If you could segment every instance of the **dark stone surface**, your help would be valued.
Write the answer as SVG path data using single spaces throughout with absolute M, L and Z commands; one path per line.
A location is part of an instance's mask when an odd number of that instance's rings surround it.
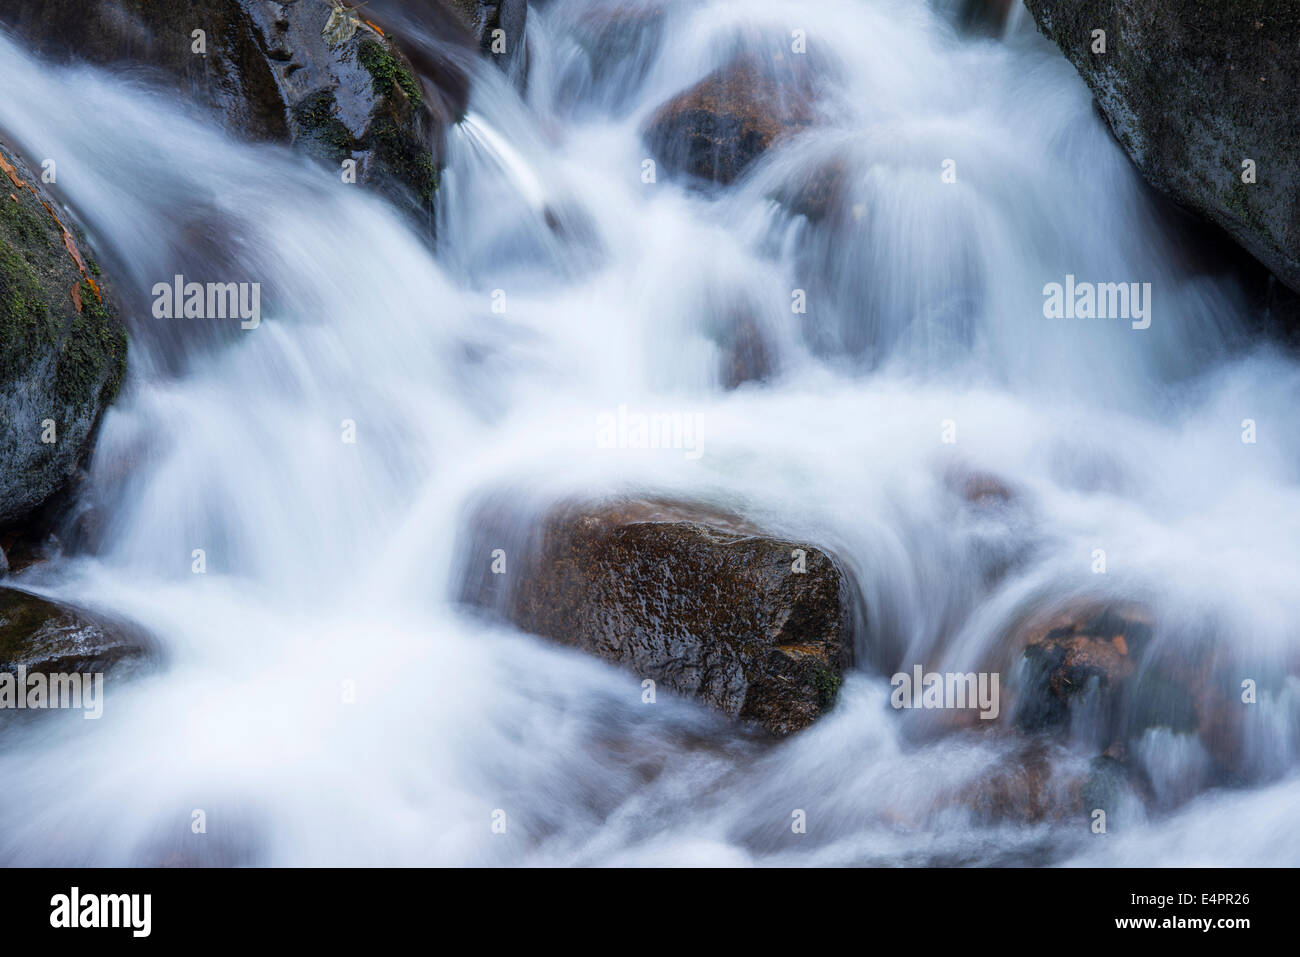
M 624 665 L 665 688 L 696 697 L 736 718 L 753 722 L 780 736 L 805 728 L 832 705 L 853 652 L 849 583 L 834 558 L 808 544 L 775 540 L 730 519 L 689 506 L 659 503 L 623 502 L 598 506 L 556 508 L 534 523 L 522 540 L 516 532 L 506 575 L 489 574 L 492 549 L 512 540 L 510 519 L 485 509 L 470 523 L 467 551 L 474 569 L 462 594 L 468 602 L 496 609 L 520 628 Z M 791 571 L 796 548 L 806 553 L 806 573 Z
M 1294 290 L 1300 290 L 1300 72 L 1294 68 L 1300 52 L 1300 8 L 1286 0 L 1152 0 L 1138 4 L 1110 0 L 1024 0 L 1042 32 L 1054 41 L 1086 80 L 1115 135 L 1149 182 L 1179 203 L 1222 227 L 1240 244 Z M 1244 184 L 1242 162 L 1248 158 L 1256 161 L 1257 183 Z M 1092 53 L 1092 30 L 1106 30 L 1106 53 Z

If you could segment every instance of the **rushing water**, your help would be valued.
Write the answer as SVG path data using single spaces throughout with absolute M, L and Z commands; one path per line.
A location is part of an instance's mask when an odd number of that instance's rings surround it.
M 637 677 L 469 614 L 454 602 L 469 555 L 464 521 L 485 495 L 510 495 L 538 509 L 576 493 L 646 491 L 728 506 L 776 532 L 832 548 L 862 584 L 873 638 L 889 663 L 965 672 L 996 661 L 1008 625 L 1036 605 L 1085 594 L 1142 600 L 1156 612 L 1162 642 L 1207 641 L 1274 676 L 1294 671 L 1300 646 L 1300 441 L 1290 419 L 1300 397 L 1300 366 L 1245 337 L 1245 300 L 1231 278 L 1212 276 L 1114 143 L 1072 68 L 1018 16 L 1002 39 L 959 37 L 945 14 L 918 0 L 683 3 L 622 67 L 595 71 L 575 36 L 591 4 L 575 0 L 530 11 L 530 76 L 525 98 L 491 64 L 475 64 L 470 116 L 452 132 L 435 254 L 388 207 L 285 150 L 236 142 L 143 80 L 39 63 L 0 36 L 0 128 L 31 157 L 58 156 L 60 185 L 133 310 L 130 383 L 104 423 L 91 472 L 107 522 L 102 549 L 24 572 L 20 585 L 137 622 L 158 638 L 166 663 L 155 673 L 110 689 L 103 719 L 26 722 L 0 730 L 0 862 L 110 864 L 180 861 L 275 864 L 566 863 L 1300 863 L 1297 681 L 1271 682 L 1246 728 L 1243 786 L 1196 794 L 1205 759 L 1194 741 L 1149 734 L 1137 754 L 1165 802 L 1100 839 L 1078 821 L 1021 825 L 984 821 L 953 796 L 1011 758 L 1014 742 L 997 735 L 912 736 L 888 703 L 889 681 L 865 668 L 849 676 L 838 707 L 810 730 L 775 745 L 748 736 L 690 701 L 641 702 Z M 822 79 L 821 122 L 724 192 L 642 180 L 642 126 L 658 105 L 748 46 L 783 45 L 800 28 Z M 263 325 L 248 332 L 149 318 L 147 290 L 177 274 L 263 282 Z M 1044 318 L 1042 287 L 1065 278 L 1152 283 L 1152 324 Z M 703 454 L 598 448 L 596 416 L 619 408 L 699 416 Z M 777 366 L 768 382 L 724 390 L 719 372 L 725 317 L 738 307 L 751 316 Z M 840 214 L 814 225 L 769 199 L 837 159 L 851 170 Z M 991 471 L 1015 489 L 1013 506 L 987 515 L 962 510 L 943 481 L 954 466 Z M 1050 759 L 1061 775 L 1088 757 L 1063 748 Z M 808 291 L 808 314 L 791 313 L 792 289 Z M 793 808 L 807 810 L 808 834 L 791 834 Z M 208 834 L 190 835 L 194 808 L 206 810 Z M 1245 418 L 1257 422 L 1258 444 L 1240 441 Z M 1106 575 L 1091 572 L 1094 548 L 1108 554 Z M 490 831 L 494 809 L 507 812 L 507 834 Z M 207 574 L 191 573 L 196 548 L 207 553 Z

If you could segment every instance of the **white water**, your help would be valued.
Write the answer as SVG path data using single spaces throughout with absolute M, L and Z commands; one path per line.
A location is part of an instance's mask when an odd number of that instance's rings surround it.
M 1300 396 L 1300 366 L 1264 348 L 1244 349 L 1239 292 L 1183 263 L 1181 243 L 1092 109 L 1084 84 L 1029 24 L 1003 42 L 963 40 L 923 2 L 745 2 L 674 7 L 649 72 L 588 84 L 571 31 L 586 5 L 560 2 L 530 13 L 532 71 L 526 104 L 489 65 L 477 67 L 470 120 L 453 134 L 436 257 L 382 204 L 285 151 L 237 144 L 163 94 L 101 72 L 40 65 L 0 36 L 0 124 L 29 157 L 58 157 L 60 184 L 120 288 L 138 297 L 129 386 L 106 419 L 93 467 L 109 521 L 104 552 L 27 571 L 19 585 L 140 622 L 166 649 L 162 671 L 109 690 L 104 719 L 28 722 L 0 733 L 0 861 L 17 864 L 127 864 L 176 860 L 270 864 L 663 863 L 1300 863 L 1289 812 L 1300 798 L 1300 688 L 1263 693 L 1248 734 L 1250 788 L 1215 792 L 1097 838 L 1084 823 L 983 826 L 952 795 L 1006 759 L 1010 742 L 987 734 L 915 741 L 888 705 L 888 680 L 864 669 L 849 676 L 838 708 L 807 732 L 774 746 L 746 737 L 702 707 L 666 696 L 646 707 L 635 676 L 471 616 L 453 604 L 467 555 L 462 524 L 481 496 L 501 492 L 541 507 L 570 494 L 649 490 L 737 508 L 775 532 L 830 547 L 858 576 L 887 660 L 963 672 L 995 660 L 1006 626 L 1026 609 L 1084 594 L 1142 599 L 1157 612 L 1161 642 L 1213 638 L 1228 656 L 1293 671 L 1300 646 L 1300 442 L 1289 418 Z M 641 125 L 659 104 L 727 59 L 737 32 L 780 44 L 803 27 L 826 82 L 823 123 L 722 194 L 641 181 Z M 149 319 L 144 291 L 184 268 L 191 276 L 264 282 L 262 328 L 228 334 Z M 1042 318 L 1042 285 L 1065 277 L 1154 284 L 1153 324 Z M 598 449 L 595 416 L 618 408 L 701 415 L 704 456 Z M 768 337 L 780 368 L 772 381 L 725 392 L 717 380 L 719 321 L 742 302 Z M 813 228 L 766 197 L 833 156 L 850 163 L 853 216 Z M 1014 486 L 1017 506 L 991 517 L 962 511 L 942 480 L 954 465 L 989 470 Z M 1149 742 L 1148 771 L 1177 795 L 1195 789 L 1196 749 Z M 1020 561 L 990 592 L 983 572 L 1006 556 Z M 809 289 L 809 316 L 790 313 L 791 289 Z M 808 811 L 808 835 L 790 833 L 792 809 Z M 194 808 L 207 811 L 208 834 L 189 834 Z M 1258 422 L 1259 444 L 1241 443 L 1242 419 Z M 207 550 L 207 575 L 190 573 L 194 548 Z M 940 182 L 945 158 L 957 160 L 958 183 Z M 1109 556 L 1104 577 L 1089 570 L 1097 547 Z M 495 808 L 508 814 L 507 835 L 489 829 Z M 957 422 L 957 445 L 939 442 L 946 419 Z M 356 445 L 340 441 L 342 420 L 356 421 Z M 1062 774 L 1088 756 L 1061 752 Z

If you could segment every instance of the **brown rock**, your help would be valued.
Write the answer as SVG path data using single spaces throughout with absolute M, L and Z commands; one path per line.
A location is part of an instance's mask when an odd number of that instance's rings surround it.
M 756 723 L 780 736 L 805 728 L 832 705 L 853 650 L 846 578 L 832 557 L 809 545 L 766 538 L 739 520 L 677 503 L 620 502 L 601 506 L 556 508 L 537 522 L 524 556 L 513 556 L 507 575 L 476 577 L 467 583 L 466 600 L 494 606 L 521 628 L 624 665 L 667 688 L 702 699 L 732 717 Z M 504 541 L 500 515 L 481 512 L 474 523 L 470 553 L 486 569 L 492 549 Z M 797 549 L 803 552 L 806 572 L 793 572 Z
M 1026 625 L 1016 643 L 1023 643 L 1026 668 L 1026 685 L 1016 711 L 1016 722 L 1024 730 L 1035 730 L 1068 726 L 1070 718 L 1069 704 L 1091 685 L 1109 702 L 1134 672 L 1136 660 L 1149 644 L 1152 634 L 1152 618 L 1146 610 L 1131 605 L 1079 604 L 1044 620 L 1038 619 Z
M 660 108 L 651 119 L 644 133 L 648 146 L 668 169 L 727 184 L 738 178 L 751 163 L 781 137 L 797 133 L 813 123 L 814 87 L 802 56 L 763 56 L 745 52 Z
M 1026 741 L 1000 758 L 977 777 L 942 791 L 926 810 L 928 814 L 945 813 L 956 807 L 964 808 L 979 826 L 1046 824 L 1085 827 L 1091 823 L 1090 811 L 1099 808 L 1106 811 L 1108 827 L 1127 819 L 1129 811 L 1148 803 L 1151 796 L 1144 784 L 1124 760 L 1108 754 L 1085 761 L 1059 746 L 1039 739 Z M 913 816 L 911 823 L 923 826 L 925 816 Z
M 1270 779 L 1278 770 L 1267 758 L 1269 748 L 1250 746 L 1252 705 L 1241 702 L 1241 681 L 1252 677 L 1261 691 L 1280 693 L 1296 663 L 1263 660 L 1245 661 L 1211 634 L 1179 636 L 1179 641 L 1155 641 L 1156 627 L 1149 611 L 1132 605 L 1081 603 L 1048 620 L 1040 620 L 1019 630 L 1024 646 L 1023 686 L 1016 690 L 1015 723 L 1022 732 L 1065 731 L 1076 742 L 1087 742 L 1108 754 L 1125 755 L 1152 728 L 1165 728 L 1177 734 L 1195 736 L 1212 763 L 1206 783 L 1233 784 Z

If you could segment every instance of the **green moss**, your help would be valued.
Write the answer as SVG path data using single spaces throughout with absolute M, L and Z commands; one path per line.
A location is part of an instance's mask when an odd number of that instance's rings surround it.
M 818 694 L 819 705 L 824 710 L 828 710 L 834 705 L 843 682 L 842 676 L 827 665 L 819 661 L 814 664 L 813 681 Z
M 1225 207 L 1244 224 L 1260 232 L 1267 232 L 1267 227 L 1251 202 L 1254 198 L 1250 192 L 1252 186 L 1243 182 L 1234 173 L 1231 178 L 1229 187 L 1221 191 L 1221 197 Z
M 36 356 L 41 348 L 53 343 L 57 328 L 43 296 L 40 281 L 34 269 L 16 249 L 0 238 L 0 379 L 10 380 Z
M 431 202 L 439 186 L 439 172 L 430 149 L 419 141 L 389 117 L 382 117 L 372 124 L 370 131 L 370 139 L 377 156 L 386 165 L 426 203 Z
M 417 159 L 415 167 L 417 185 L 421 199 L 427 202 L 431 201 L 439 186 L 439 175 L 430 150 L 423 150 Z
M 125 367 L 126 349 L 125 332 L 96 294 L 88 282 L 82 281 L 80 289 L 83 307 L 70 324 L 59 358 L 56 376 L 57 394 L 61 401 L 75 407 L 99 401 L 108 402 L 115 396 L 120 386 Z
M 44 244 L 50 242 L 50 233 L 43 222 L 29 210 L 20 204 L 4 198 L 0 204 L 0 236 L 8 236 L 21 247 L 28 248 L 37 244 Z
M 355 145 L 353 138 L 347 128 L 337 116 L 337 101 L 332 91 L 319 91 L 304 100 L 294 111 L 295 120 L 301 128 L 304 136 L 318 146 L 325 158 L 335 162 L 341 161 L 352 151 Z
M 372 76 L 375 93 L 381 96 L 387 96 L 395 83 L 404 91 L 414 106 L 419 106 L 422 102 L 422 93 L 418 81 L 396 58 L 384 45 L 372 39 L 366 39 L 359 46 L 358 57 L 361 64 Z

